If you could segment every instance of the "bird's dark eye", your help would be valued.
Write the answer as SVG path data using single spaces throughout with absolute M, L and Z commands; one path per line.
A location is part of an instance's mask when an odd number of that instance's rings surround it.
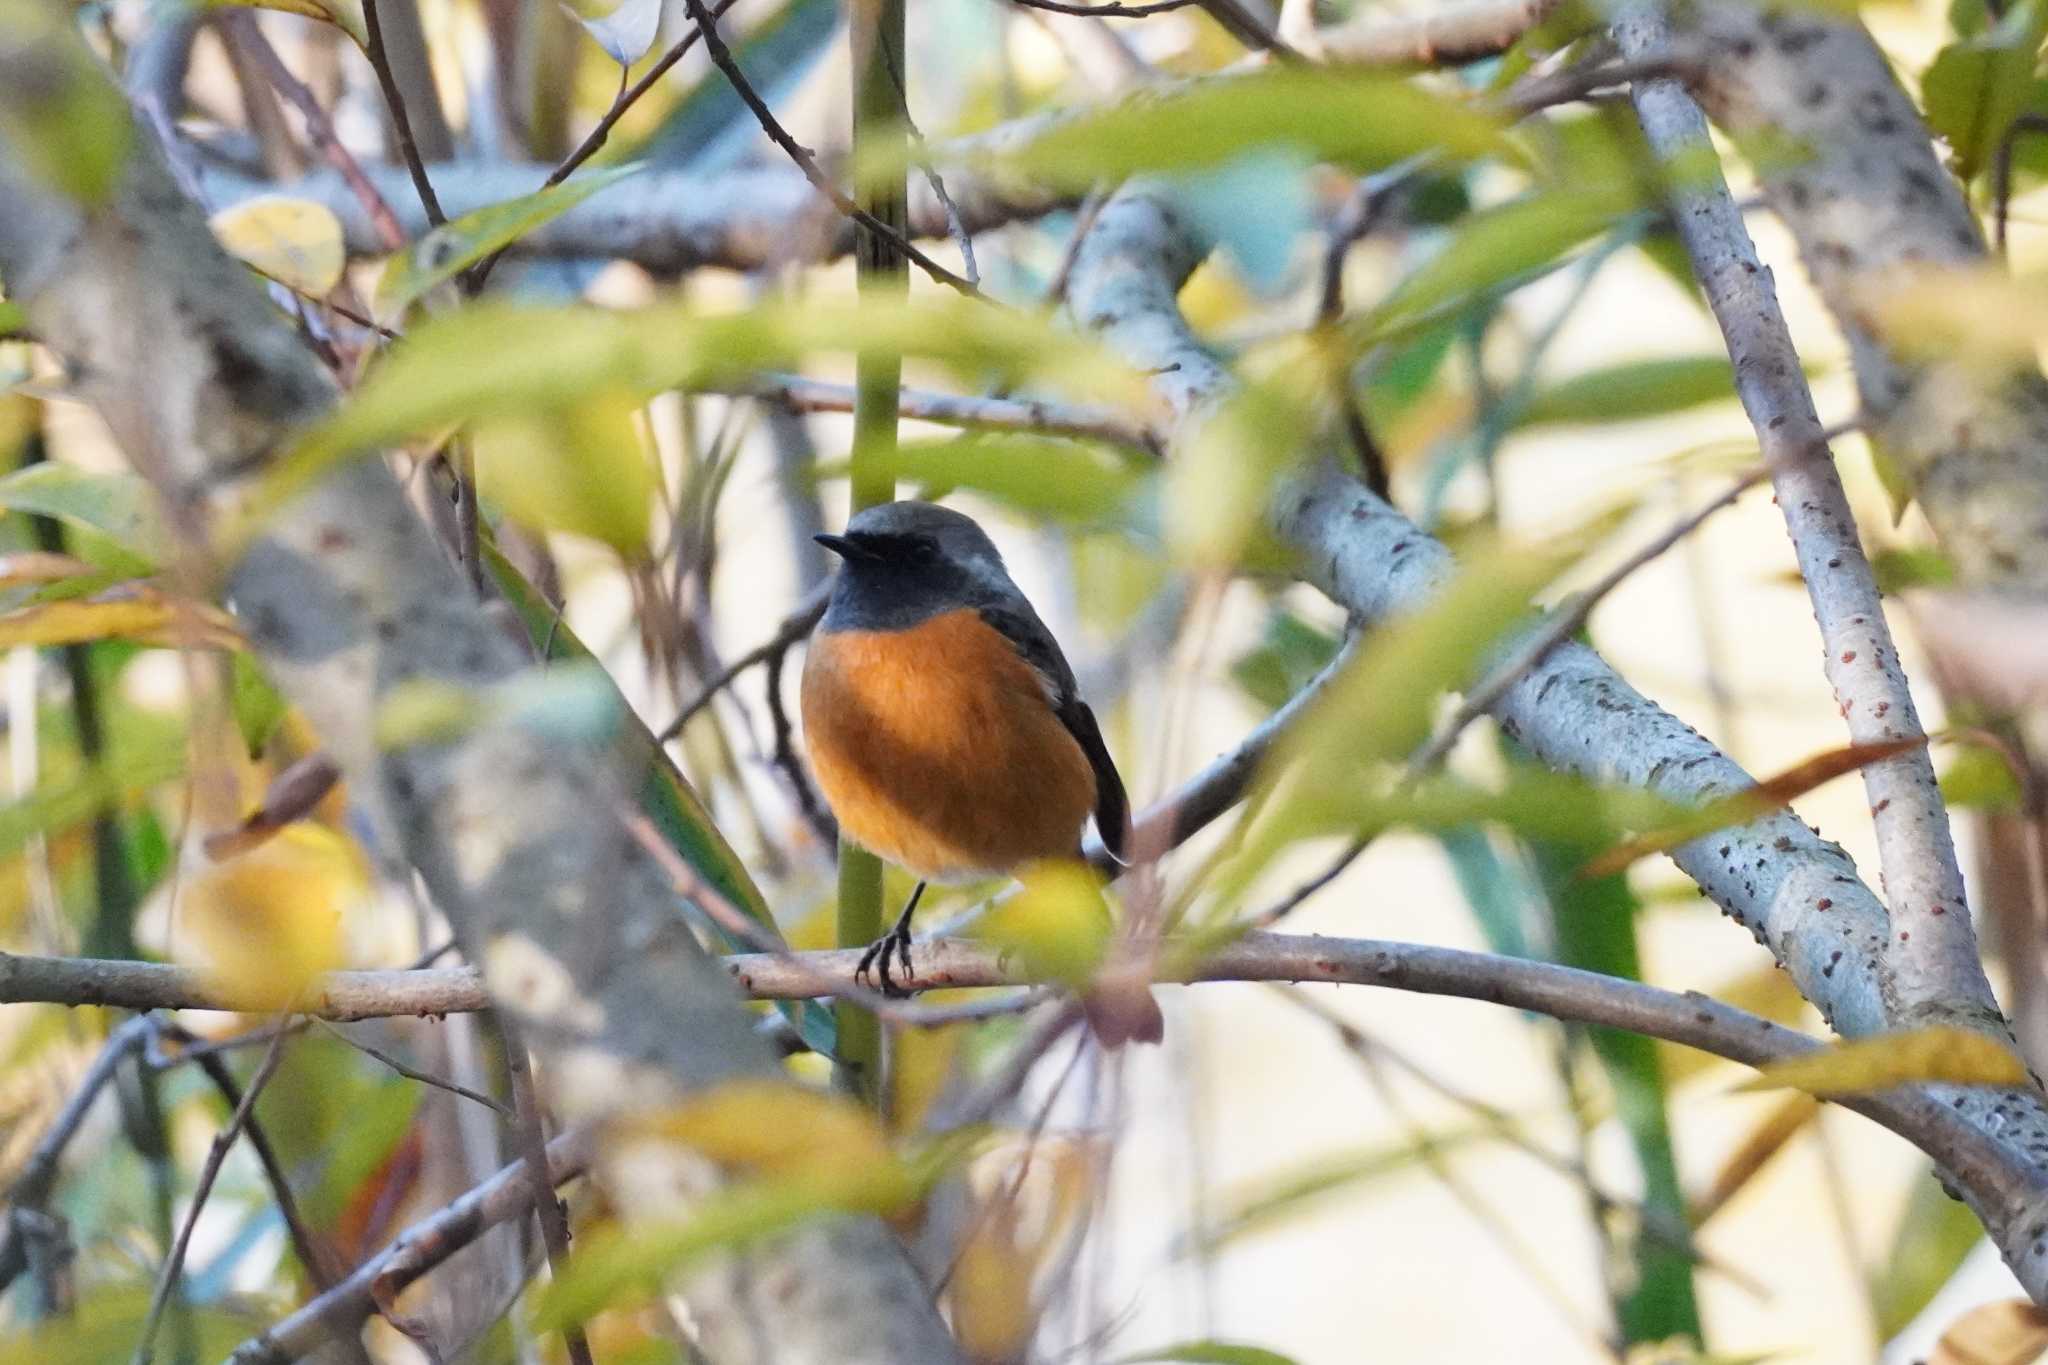
M 908 542 L 904 555 L 910 563 L 923 565 L 934 563 L 938 558 L 938 548 L 935 541 L 927 537 L 916 537 Z

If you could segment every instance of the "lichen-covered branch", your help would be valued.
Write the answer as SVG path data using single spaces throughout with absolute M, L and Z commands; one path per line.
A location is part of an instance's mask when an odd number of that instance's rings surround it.
M 1771 273 L 1759 260 L 1741 215 L 1714 165 L 1705 117 L 1675 79 L 1638 81 L 1632 98 L 1651 148 L 1678 179 L 1672 188 L 1673 221 L 1724 336 L 1740 396 L 1765 458 L 1821 634 L 1825 669 L 1852 741 L 1865 745 L 1924 736 L 1877 586 L 1777 297 Z M 1889 1012 L 1900 1024 L 1941 1021 L 2006 1031 L 1983 968 L 1949 824 L 1929 752 L 1921 745 L 1861 769 L 1875 824 L 1889 913 L 1887 948 Z M 1625 58 L 1655 57 L 1668 42 L 1663 20 L 1650 6 L 1636 6 L 1617 18 L 1613 35 Z
M 776 1063 L 725 976 L 680 921 L 667 880 L 616 817 L 642 776 L 604 746 L 491 718 L 458 739 L 383 746 L 376 735 L 379 709 L 402 686 L 485 689 L 526 667 L 526 656 L 488 617 L 379 459 L 361 459 L 336 471 L 279 512 L 234 564 L 207 562 L 210 514 L 236 498 L 290 431 L 330 406 L 336 389 L 252 277 L 218 250 L 198 210 L 176 190 L 147 134 L 140 134 L 109 200 L 81 205 L 37 180 L 21 150 L 0 137 L 0 276 L 132 461 L 162 492 L 184 543 L 182 574 L 217 578 L 283 690 L 312 720 L 381 838 L 418 867 L 496 1000 L 555 1056 L 556 1103 L 573 1119 L 743 1074 L 776 1074 Z M 896 1240 L 876 1219 L 803 1232 L 758 1252 L 746 1275 L 723 1277 L 692 1305 L 707 1325 L 754 1349 L 728 1358 L 783 1362 L 953 1360 L 957 1352 Z M 67 13 L 53 8 L 31 66 L 46 52 L 80 51 Z M 22 77 L 0 86 L 0 100 L 45 98 L 47 85 Z M 820 1286 L 762 1301 L 763 1285 Z
M 1757 140 L 1756 169 L 1770 204 L 1792 231 L 1808 270 L 1849 340 L 1862 404 L 1873 437 L 1909 477 L 1916 497 L 1966 585 L 2048 591 L 2048 383 L 2037 373 L 1989 377 L 1967 360 L 1909 355 L 1880 333 L 1873 310 L 1885 289 L 1918 268 L 1986 265 L 1986 244 L 1959 186 L 1937 156 L 1927 126 L 1879 47 L 1859 22 L 1807 7 L 1759 8 L 1733 0 L 1685 6 L 1673 19 L 1709 48 L 1692 88 L 1714 120 L 1739 139 Z
M 791 165 L 737 167 L 711 175 L 651 169 L 614 182 L 520 238 L 513 250 L 527 256 L 628 260 L 660 276 L 711 266 L 747 270 L 851 254 L 854 226 Z M 207 174 L 204 187 L 219 207 L 278 192 L 322 203 L 341 221 L 348 250 L 354 255 L 378 255 L 390 250 L 362 196 L 335 171 L 325 170 L 279 185 L 218 167 Z M 1042 215 L 1076 201 L 1077 195 L 949 169 L 945 181 L 965 232 L 976 233 Z M 450 218 L 532 194 L 544 184 L 551 167 L 513 162 L 455 162 L 434 166 L 434 185 Z M 393 210 L 406 237 L 417 240 L 430 226 L 402 168 L 366 164 L 363 175 Z M 921 179 L 912 181 L 909 231 L 919 239 L 949 236 L 948 212 Z
M 1844 852 L 1787 811 L 1680 846 L 1672 857 L 1713 900 L 1771 951 L 1836 1030 L 1853 1037 L 1886 1029 L 1885 911 Z M 1605 782 L 1644 787 L 1676 802 L 1703 803 L 1751 786 L 1751 776 L 1692 729 L 1636 692 L 1591 649 L 1570 643 L 1550 653 L 1491 708 L 1504 730 L 1553 767 Z M 1107 204 L 1076 261 L 1069 295 L 1074 314 L 1154 380 L 1185 438 L 1230 391 L 1235 381 L 1195 339 L 1176 307 L 1177 290 L 1208 247 L 1143 185 L 1132 185 Z M 1366 624 L 1420 608 L 1453 571 L 1449 550 L 1329 461 L 1283 490 L 1273 511 L 1274 530 L 1301 554 L 1308 580 Z M 1978 1206 L 2016 1272 L 2038 1301 L 2048 1302 L 2048 1239 L 2037 1242 L 2030 1231 L 2048 1215 L 2048 1184 L 2027 1152 L 2048 1147 L 2048 1118 L 2038 1096 L 2000 1094 L 1962 1099 L 1962 1108 L 1984 1132 L 2010 1148 L 2014 1165 L 2031 1172 L 2023 1192 L 2000 1204 Z

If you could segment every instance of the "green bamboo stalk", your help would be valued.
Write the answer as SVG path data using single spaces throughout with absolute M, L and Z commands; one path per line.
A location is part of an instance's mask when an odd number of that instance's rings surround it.
M 905 18 L 904 0 L 853 0 L 850 17 L 850 42 L 854 71 L 852 136 L 854 165 L 906 165 L 906 118 L 902 83 Z M 855 510 L 893 499 L 901 357 L 893 351 L 865 351 L 857 355 L 853 445 L 851 455 L 852 504 Z M 862 947 L 880 937 L 883 929 L 882 870 L 877 858 L 842 838 L 839 863 L 837 933 L 842 947 Z M 886 1093 L 880 1024 L 869 1010 L 844 1002 L 837 1009 L 837 1036 L 844 1084 L 878 1106 Z M 907 264 L 894 242 L 864 228 L 856 228 L 856 264 L 861 298 L 894 301 L 908 291 Z M 887 183 L 867 181 L 855 187 L 855 201 L 881 221 L 907 237 L 907 189 L 901 171 Z

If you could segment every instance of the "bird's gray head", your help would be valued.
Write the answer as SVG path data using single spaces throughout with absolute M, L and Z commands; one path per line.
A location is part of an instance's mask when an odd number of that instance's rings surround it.
M 976 522 L 959 512 L 926 502 L 898 501 L 867 508 L 852 516 L 843 535 L 819 535 L 815 539 L 844 561 L 824 623 L 825 629 L 882 630 L 907 628 L 946 611 L 1008 603 L 1020 597 L 994 544 Z

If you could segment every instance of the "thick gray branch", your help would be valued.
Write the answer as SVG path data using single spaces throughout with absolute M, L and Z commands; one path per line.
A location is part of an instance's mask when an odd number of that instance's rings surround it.
M 1759 260 L 1741 215 L 1717 170 L 1705 118 L 1676 80 L 1650 80 L 1633 86 L 1634 105 L 1653 151 L 1681 179 L 1673 190 L 1672 217 L 1725 338 L 1740 396 L 1763 451 L 1822 636 L 1825 668 L 1851 739 L 1863 745 L 1924 736 L 1879 593 L 1768 271 Z M 1861 769 L 1875 825 L 1888 904 L 1889 1013 L 1901 1023 L 1951 1021 L 2006 1032 L 1984 973 L 1947 815 L 1925 745 Z M 1669 39 L 1657 11 L 1643 5 L 1625 12 L 1614 24 L 1615 39 L 1625 58 L 1647 60 L 1663 51 Z
M 528 659 L 482 610 L 380 460 L 362 459 L 335 472 L 281 512 L 226 574 L 226 594 L 286 693 L 309 715 L 378 829 L 419 868 L 497 1000 L 555 1052 L 560 1105 L 572 1116 L 661 1099 L 678 1088 L 778 1070 L 724 973 L 703 954 L 681 919 L 666 878 L 617 818 L 643 775 L 628 754 L 511 722 L 486 720 L 458 741 L 380 748 L 375 717 L 397 688 L 414 683 L 482 690 L 521 671 Z M 64 200 L 30 176 L 14 148 L 0 140 L 0 273 L 46 343 L 69 365 L 76 390 L 103 414 L 130 459 L 164 491 L 187 545 L 187 574 L 201 573 L 209 510 L 234 492 L 292 429 L 333 402 L 334 387 L 249 274 L 226 258 L 145 141 L 109 203 L 89 209 Z M 955 1360 L 955 1348 L 894 1237 L 874 1219 L 800 1233 L 748 1259 L 746 1274 L 722 1277 L 693 1303 L 708 1332 L 734 1344 L 733 1361 Z M 759 1297 L 789 1283 L 831 1285 L 834 1292 L 771 1301 Z M 31 80 L 0 87 L 0 99 L 34 97 Z
M 1886 1029 L 1885 908 L 1857 876 L 1850 857 L 1787 811 L 1683 845 L 1672 856 L 1712 899 L 1775 954 L 1803 993 L 1846 1036 Z M 1591 650 L 1571 643 L 1552 652 L 1490 708 L 1505 730 L 1553 767 L 1605 782 L 1644 787 L 1679 802 L 1704 802 L 1751 786 L 1750 775 L 1689 727 L 1637 693 Z M 1177 310 L 1176 293 L 1208 246 L 1142 186 L 1131 186 L 1106 205 L 1076 262 L 1069 293 L 1075 316 L 1100 333 L 1132 364 L 1160 376 L 1155 384 L 1186 434 L 1230 391 L 1235 381 L 1195 339 Z M 1307 578 L 1365 623 L 1419 609 L 1454 570 L 1448 550 L 1355 480 L 1327 462 L 1282 493 L 1273 515 L 1275 531 L 1302 554 Z M 2048 1240 L 2035 1241 L 2044 1188 L 2029 1152 L 2048 1151 L 2048 1115 L 2032 1093 L 1957 1098 L 1982 1131 L 2008 1146 L 2013 1166 L 2029 1170 L 2024 1197 L 1977 1205 L 2029 1292 L 2048 1302 Z
M 613 183 L 518 240 L 514 251 L 535 256 L 629 260 L 660 276 L 708 266 L 750 270 L 851 253 L 853 225 L 791 165 L 734 168 L 714 175 L 648 170 Z M 337 215 L 352 255 L 382 255 L 387 249 L 364 204 L 336 172 L 324 170 L 282 186 L 217 168 L 205 176 L 205 189 L 218 207 L 277 192 L 318 201 Z M 1074 203 L 1078 196 L 948 169 L 945 182 L 967 232 L 977 233 Z M 543 184 L 551 166 L 501 162 L 453 162 L 433 167 L 436 194 L 450 218 L 531 194 Z M 364 173 L 392 208 L 409 239 L 424 235 L 429 225 L 403 168 L 365 164 Z M 910 229 L 917 237 L 944 238 L 950 233 L 946 212 L 921 179 L 913 177 Z
M 1758 140 L 1757 170 L 1770 204 L 1796 236 L 1802 258 L 1850 342 L 1861 398 L 1875 438 L 1907 470 L 1917 498 L 1966 584 L 2048 590 L 2048 383 L 2037 373 L 1991 380 L 1967 362 L 1908 358 L 1881 339 L 1870 310 L 1879 290 L 1913 268 L 1985 264 L 1986 244 L 1958 184 L 1938 159 L 1927 127 L 1881 51 L 1861 24 L 1803 6 L 1762 11 L 1747 4 L 1718 1 L 1684 8 L 1681 21 L 1710 48 L 1694 88 L 1709 114 L 1732 134 Z

